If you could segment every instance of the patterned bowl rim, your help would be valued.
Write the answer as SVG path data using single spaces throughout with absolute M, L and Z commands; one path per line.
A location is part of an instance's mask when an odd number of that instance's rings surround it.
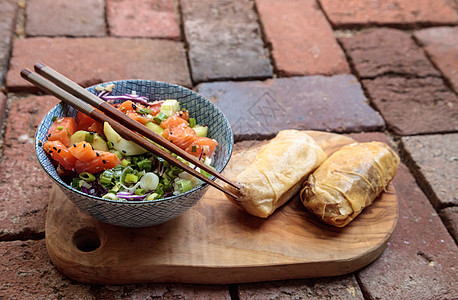
M 208 183 L 204 182 L 190 190 L 184 193 L 154 200 L 139 200 L 135 201 L 117 200 L 106 199 L 87 194 L 75 189 L 67 184 L 60 178 L 55 178 L 45 167 L 37 154 L 38 149 L 41 149 L 40 142 L 37 137 L 38 133 L 38 129 L 42 127 L 45 120 L 48 116 L 57 106 L 63 104 L 60 102 L 49 111 L 41 121 L 35 133 L 35 153 L 40 165 L 51 179 L 55 182 L 69 190 L 82 196 L 98 201 L 128 205 L 144 205 L 150 203 L 172 202 L 176 199 L 181 198 L 194 193 L 207 187 Z M 234 142 L 233 134 L 231 126 L 225 114 L 212 102 L 203 96 L 185 87 L 178 85 L 161 81 L 137 79 L 127 79 L 123 80 L 119 80 L 99 83 L 88 87 L 86 89 L 94 88 L 99 85 L 115 84 L 119 82 L 142 81 L 152 82 L 166 85 L 180 89 L 184 89 L 196 95 L 209 105 L 214 107 L 223 117 L 223 119 L 229 131 L 229 152 L 227 158 L 224 160 L 220 170 L 215 170 L 220 173 L 225 169 L 232 155 Z M 214 180 L 215 176 L 211 175 L 210 180 Z

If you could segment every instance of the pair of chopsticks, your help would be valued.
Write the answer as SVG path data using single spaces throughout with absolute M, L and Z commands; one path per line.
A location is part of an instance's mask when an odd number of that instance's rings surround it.
M 200 160 L 150 130 L 145 126 L 138 122 L 132 119 L 98 97 L 51 68 L 40 63 L 34 65 L 35 70 L 39 75 L 27 69 L 21 70 L 21 76 L 25 79 L 49 94 L 54 96 L 97 121 L 102 123 L 107 121 L 114 130 L 126 139 L 132 141 L 175 166 L 180 168 L 214 187 L 232 197 L 237 198 L 234 194 L 181 161 L 151 142 L 146 139 L 147 138 L 205 171 L 211 174 L 237 189 L 241 188 L 234 183 L 210 167 L 201 162 Z

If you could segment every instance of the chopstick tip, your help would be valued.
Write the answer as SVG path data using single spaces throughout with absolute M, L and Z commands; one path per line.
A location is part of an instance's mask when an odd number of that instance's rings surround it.
M 39 62 L 35 64 L 34 67 L 36 71 L 38 71 L 47 66 L 45 66 L 45 65 L 40 62 Z
M 26 68 L 24 68 L 20 73 L 23 78 L 27 78 L 32 72 Z

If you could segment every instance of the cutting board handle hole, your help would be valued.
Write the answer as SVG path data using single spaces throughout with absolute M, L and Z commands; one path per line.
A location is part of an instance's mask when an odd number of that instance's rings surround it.
M 72 240 L 77 249 L 83 252 L 91 252 L 96 250 L 100 247 L 101 243 L 100 237 L 99 236 L 95 228 L 93 227 L 86 227 L 81 229 L 80 229 L 73 234 L 73 236 Z

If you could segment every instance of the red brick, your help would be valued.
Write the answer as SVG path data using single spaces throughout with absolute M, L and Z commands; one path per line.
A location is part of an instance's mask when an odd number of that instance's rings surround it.
M 110 32 L 112 36 L 135 37 L 140 37 L 163 38 L 178 40 L 180 39 L 180 30 L 175 12 L 174 4 L 174 0 L 107 0 L 107 16 Z
M 58 272 L 50 262 L 46 249 L 45 240 L 21 242 L 23 241 L 4 242 L 0 243 L 1 262 L 0 277 L 2 280 L 2 288 L 0 288 L 0 298 L 9 299 L 63 299 L 67 298 L 80 299 L 95 299 L 90 293 L 91 286 L 87 285 L 76 284 L 66 278 Z
M 5 117 L 6 110 L 7 104 L 7 99 L 6 95 L 1 92 L 0 93 L 0 131 L 2 127 Z
M 458 158 L 457 154 L 458 144 L 458 133 L 453 134 L 435 135 L 427 135 L 404 137 L 401 139 L 404 152 L 408 158 L 409 166 L 420 185 L 422 189 L 436 208 L 442 208 L 453 205 L 458 206 Z
M 240 300 L 249 299 L 261 299 L 265 300 L 282 299 L 364 299 L 363 295 L 355 278 L 353 275 L 327 278 L 281 281 L 265 283 L 242 284 L 238 286 Z
M 384 133 L 380 132 L 370 132 L 366 133 L 352 133 L 347 135 L 359 142 L 366 142 L 379 141 L 385 143 L 389 145 L 394 149 L 395 149 L 390 141 L 390 140 Z
M 384 128 L 384 123 L 380 115 L 369 106 L 359 83 L 353 75 L 335 75 L 330 77 L 318 76 L 279 78 L 265 81 L 237 82 L 222 82 L 204 83 L 198 86 L 198 92 L 212 101 L 224 112 L 232 126 L 236 140 L 274 136 L 280 130 L 291 128 L 343 132 L 380 130 Z
M 276 69 L 279 74 L 287 76 L 302 75 L 313 75 L 317 74 L 330 75 L 346 73 L 350 73 L 349 67 L 342 50 L 334 37 L 332 29 L 322 12 L 317 6 L 315 0 L 288 0 L 284 1 L 268 0 L 257 0 L 256 3 L 267 41 L 271 46 L 272 50 L 272 54 Z
M 16 19 L 16 15 L 18 11 L 18 8 L 15 0 L 5 0 L 0 2 L 0 87 L 4 82 L 4 77 L 7 70 L 11 46 L 11 41 L 13 36 Z
M 43 116 L 59 101 L 53 97 L 47 96 L 14 99 L 8 116 L 3 148 L 3 155 L 0 164 L 0 178 L 0 216 L 0 240 L 6 240 L 42 237 L 44 233 L 45 213 L 51 185 L 51 181 L 46 175 L 37 161 L 33 144 L 36 129 Z
M 408 33 L 394 29 L 382 28 L 380 29 L 370 29 L 361 31 L 359 34 L 349 38 L 341 38 L 340 40 L 344 49 L 351 60 L 360 78 L 372 78 L 384 75 L 390 75 L 418 77 L 434 76 L 439 78 L 440 74 L 432 65 L 420 47 L 419 48 Z
M 458 94 L 458 27 L 438 27 L 436 28 L 431 28 L 418 31 L 414 33 L 414 37 L 421 43 L 432 61 L 437 66 L 454 89 Z
M 445 225 L 450 233 L 457 243 L 458 243 L 458 206 L 453 206 L 455 207 L 448 207 L 440 211 L 440 215 Z
M 0 287 L 0 298 L 11 299 L 205 299 L 230 300 L 229 287 L 222 285 L 199 285 L 163 284 L 112 285 L 100 286 L 82 284 L 69 280 L 56 270 L 49 259 L 46 249 L 45 240 L 37 241 L 16 241 L 0 243 L 1 258 L 0 263 L 0 277 L 2 281 L 2 287 Z
M 16 40 L 13 46 L 13 51 L 9 70 L 7 74 L 7 86 L 10 91 L 36 90 L 37 89 L 20 77 L 20 71 L 25 67 L 31 68 L 37 62 L 41 62 L 50 66 L 83 86 L 87 86 L 102 82 L 124 79 L 142 79 L 164 81 L 187 86 L 191 84 L 183 43 L 179 42 L 162 40 L 112 38 L 99 39 L 94 38 L 31 38 Z
M 138 285 L 96 286 L 92 286 L 92 292 L 95 296 L 96 299 L 176 299 L 202 299 L 229 300 L 231 299 L 228 287 L 226 286 L 214 285 L 193 285 L 171 284 L 136 284 Z
M 338 28 L 345 27 L 362 26 L 385 25 L 394 25 L 408 27 L 412 27 L 418 25 L 427 25 L 456 24 L 458 21 L 458 14 L 452 3 L 446 0 L 418 0 L 414 1 L 408 0 L 392 0 L 384 1 L 362 0 L 319 0 L 324 10 L 333 26 Z
M 382 76 L 371 80 L 363 80 L 362 82 L 371 100 L 375 107 L 383 116 L 387 124 L 388 128 L 398 135 L 404 135 L 449 132 L 458 130 L 458 96 L 448 89 L 441 78 L 432 77 L 420 78 L 410 78 Z
M 29 36 L 106 36 L 106 30 L 104 10 L 104 0 L 80 0 L 76 1 L 60 0 L 28 0 L 26 4 L 26 34 Z
M 184 30 L 189 47 L 189 59 L 194 83 L 212 80 L 228 80 L 238 78 L 264 78 L 273 76 L 273 72 L 268 54 L 260 35 L 260 29 L 252 0 L 242 0 L 238 1 L 226 0 L 217 1 L 209 0 L 194 1 L 190 0 L 181 0 L 181 6 Z
M 399 206 L 399 218 L 395 229 L 386 249 L 377 260 L 357 273 L 358 281 L 367 299 L 455 299 L 458 292 L 458 284 L 456 278 L 456 264 L 458 253 L 458 249 L 455 243 L 426 197 L 421 191 L 406 166 L 401 164 L 393 181 L 398 196 Z

